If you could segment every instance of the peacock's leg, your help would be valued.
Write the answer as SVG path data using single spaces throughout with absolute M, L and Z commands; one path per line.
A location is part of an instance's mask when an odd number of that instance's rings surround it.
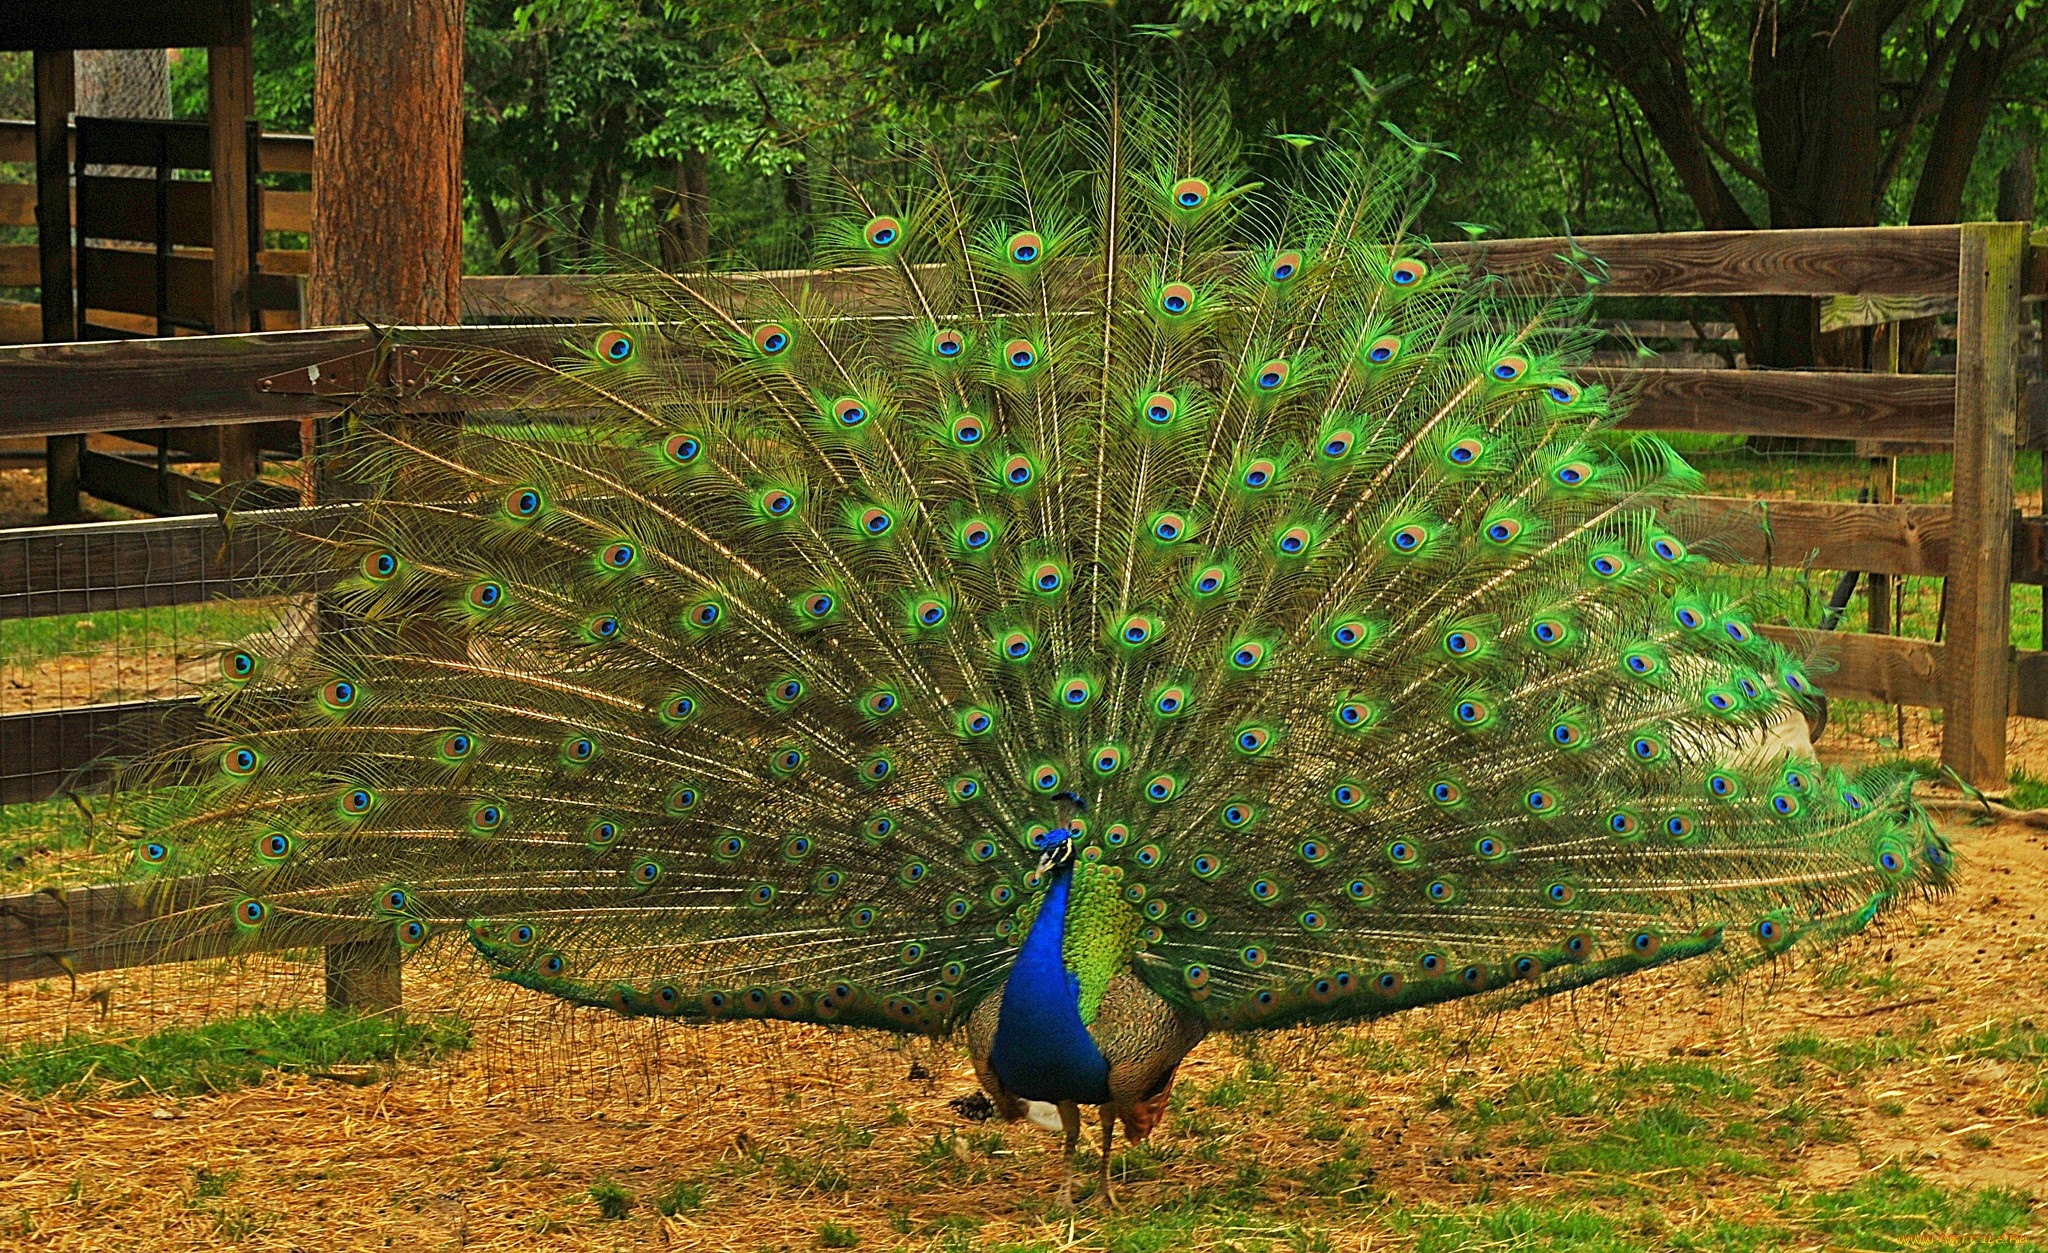
M 1115 1115 L 1111 1106 L 1106 1104 L 1101 1107 L 1102 1127 L 1102 1138 L 1099 1170 L 1100 1174 L 1098 1196 L 1106 1207 L 1117 1208 L 1118 1204 L 1111 1187 L 1110 1171 L 1111 1167 L 1111 1153 L 1115 1124 Z
M 1064 1101 L 1057 1104 L 1064 1132 L 1064 1147 L 1062 1157 L 1062 1185 L 1060 1197 L 1062 1209 L 1071 1216 L 1073 1209 L 1072 1183 L 1073 1179 L 1073 1164 L 1082 1127 L 1082 1114 L 1078 1104 L 1071 1101 Z

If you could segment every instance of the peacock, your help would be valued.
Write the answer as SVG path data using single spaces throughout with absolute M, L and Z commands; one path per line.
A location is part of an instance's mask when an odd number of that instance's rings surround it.
M 966 155 L 924 143 L 888 186 L 848 177 L 807 276 L 623 271 L 606 278 L 608 324 L 542 359 L 477 351 L 450 360 L 440 381 L 523 402 L 454 416 L 365 416 L 339 454 L 360 501 L 335 524 L 290 538 L 298 566 L 326 585 L 313 646 L 224 650 L 196 732 L 139 767 L 155 781 L 127 815 L 140 877 L 182 886 L 157 925 L 165 935 L 288 942 L 355 924 L 412 952 L 454 937 L 514 986 L 586 1006 L 698 1024 L 764 1019 L 965 1038 L 996 1114 L 1058 1121 L 1068 1204 L 1084 1105 L 1100 1108 L 1103 1179 L 1117 1122 L 1140 1140 L 1164 1117 L 1177 1063 L 1208 1034 L 1355 1021 L 1467 996 L 1516 1002 L 1707 953 L 1752 963 L 1849 932 L 1948 879 L 1954 858 L 1894 770 L 1840 771 L 1778 734 L 1818 698 L 1809 663 L 1772 641 L 1652 505 L 1700 481 L 1666 442 L 1615 429 L 1624 399 L 1573 375 L 1594 344 L 1582 299 L 1521 297 L 1419 237 L 1431 149 L 1366 127 L 1281 148 L 1259 181 L 1216 93 L 1108 78 L 1064 127 L 1004 134 Z

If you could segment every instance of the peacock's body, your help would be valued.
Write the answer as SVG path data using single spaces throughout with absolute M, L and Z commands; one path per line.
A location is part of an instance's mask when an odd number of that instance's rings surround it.
M 702 276 L 621 278 L 617 329 L 553 365 L 469 362 L 581 416 L 372 424 L 350 451 L 374 498 L 302 552 L 339 575 L 319 648 L 295 657 L 229 652 L 203 737 L 158 764 L 204 782 L 161 792 L 136 835 L 144 873 L 214 876 L 210 898 L 171 927 L 290 933 L 348 917 L 390 927 L 406 949 L 459 934 L 520 986 L 628 1014 L 808 1021 L 937 1034 L 966 1023 L 978 1070 L 1002 1113 L 1056 1104 L 1073 1140 L 1082 1103 L 1142 1134 L 1159 1118 L 1175 1063 L 1205 1032 L 1365 1017 L 1495 989 L 1547 992 L 1717 949 L 1765 957 L 1808 935 L 1841 934 L 1945 875 L 1949 858 L 1892 773 L 1844 774 L 1758 745 L 1814 691 L 1799 661 L 1759 635 L 1736 602 L 1698 589 L 1693 556 L 1643 502 L 1695 482 L 1663 443 L 1611 434 L 1611 398 L 1571 378 L 1590 341 L 1574 306 L 1508 300 L 1410 235 L 1419 157 L 1328 145 L 1285 190 L 1249 184 L 1216 107 L 1111 94 L 1084 127 L 1085 173 L 1062 177 L 1021 140 L 964 171 L 932 158 L 905 188 L 853 187 L 824 261 L 849 268 L 825 295 Z

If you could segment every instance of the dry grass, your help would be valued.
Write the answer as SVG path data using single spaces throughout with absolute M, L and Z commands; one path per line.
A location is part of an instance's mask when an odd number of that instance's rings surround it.
M 767 1249 L 932 1247 L 1302 1248 L 2048 1247 L 2048 1229 L 2028 1201 L 2048 1170 L 2048 1019 L 2042 1012 L 2048 834 L 2011 824 L 1955 833 L 1971 864 L 1961 891 L 1798 969 L 1718 984 L 1682 969 L 1652 973 L 1498 1017 L 1440 1008 L 1369 1027 L 1207 1041 L 1183 1067 L 1173 1116 L 1148 1146 L 1119 1153 L 1127 1210 L 1116 1216 L 1085 1204 L 1071 1231 L 1054 1208 L 1054 1140 L 1033 1128 L 970 1124 L 947 1104 L 974 1086 L 958 1048 L 843 1031 L 755 1024 L 689 1029 L 561 1008 L 518 993 L 476 995 L 475 971 L 459 963 L 407 972 L 412 1013 L 460 1012 L 476 1024 L 475 1047 L 434 1061 L 323 1080 L 300 1075 L 214 1096 L 27 1100 L 0 1094 L 0 1238 L 51 1249 L 623 1248 Z M 135 971 L 0 990 L 0 1018 L 13 1042 L 75 1032 L 131 1033 L 318 997 L 315 965 L 268 958 L 205 971 Z

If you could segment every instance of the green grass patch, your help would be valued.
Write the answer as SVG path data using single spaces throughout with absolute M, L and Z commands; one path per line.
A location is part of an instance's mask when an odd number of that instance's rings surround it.
M 1450 1209 L 1426 1207 L 1388 1213 L 1389 1224 L 1412 1239 L 1412 1253 L 1456 1253 L 1481 1248 L 1525 1250 L 1534 1253 L 1650 1253 L 1654 1250 L 1708 1250 L 1730 1253 L 1796 1248 L 1886 1251 L 1912 1249 L 2035 1250 L 2047 1247 L 2031 1236 L 2039 1217 L 2036 1204 L 2024 1194 L 2004 1189 L 1948 1190 L 1892 1165 L 1844 1189 L 1814 1193 L 1781 1192 L 1770 1221 L 1742 1222 L 1710 1217 L 1690 1218 L 1699 1210 L 1663 1205 L 1648 1197 L 1636 1210 L 1597 1208 L 1578 1203 L 1481 1205 Z
M 469 1026 L 455 1017 L 415 1018 L 301 1010 L 259 1011 L 241 1017 L 190 1027 L 170 1028 L 137 1038 L 83 1034 L 0 1053 L 0 1083 L 29 1096 L 197 1095 L 259 1084 L 272 1073 L 318 1073 L 330 1068 L 396 1060 L 424 1061 L 470 1045 Z
M 1786 1037 L 1773 1046 L 1773 1056 L 1781 1063 L 1793 1063 L 1790 1068 L 1781 1070 L 1781 1076 L 1796 1083 L 1801 1069 L 1797 1063 L 1810 1061 L 1840 1076 L 1853 1076 L 1891 1062 L 1927 1056 L 1934 1043 L 1924 1031 L 1901 1035 L 1884 1029 L 1868 1037 L 1845 1039 L 1822 1036 L 1807 1028 Z
M 1670 1228 L 1654 1209 L 1620 1216 L 1577 1205 L 1557 1206 L 1520 1203 L 1488 1207 L 1469 1207 L 1455 1211 L 1420 1210 L 1393 1216 L 1394 1226 L 1413 1237 L 1413 1253 L 1464 1253 L 1476 1249 L 1509 1249 L 1539 1253 L 1643 1253 L 1653 1250 L 1716 1249 L 1730 1253 L 1778 1246 L 1769 1230 L 1722 1223 L 1704 1224 L 1698 1229 Z
M 1979 1248 L 1981 1239 L 2012 1235 L 2032 1226 L 2036 1216 L 2035 1202 L 2021 1193 L 2005 1189 L 1970 1189 L 1952 1192 L 1896 1166 L 1889 1166 L 1844 1189 L 1780 1202 L 1780 1208 L 1802 1226 L 1833 1238 L 1839 1245 L 1869 1249 L 1899 1248 L 1902 1242 L 1952 1241 L 1963 1237 Z
M 1667 1101 L 1622 1118 L 1589 1139 L 1555 1146 L 1545 1157 L 1545 1168 L 1552 1173 L 1596 1175 L 1608 1181 L 1614 1190 L 1626 1191 L 1646 1182 L 1666 1187 L 1674 1177 L 1696 1177 L 1712 1170 L 1741 1175 L 1764 1174 L 1768 1165 L 1760 1158 L 1734 1146 L 1743 1138 L 1736 1130 L 1741 1126 L 1703 1117 L 1678 1101 Z
M 2043 779 L 2020 767 L 2013 771 L 2009 778 L 2010 793 L 2006 803 L 2016 809 L 2026 810 L 2048 808 L 2048 779 Z
M 608 1221 L 618 1221 L 627 1218 L 636 1206 L 637 1198 L 634 1193 L 610 1178 L 600 1178 L 591 1185 L 588 1191 L 589 1200 L 597 1208 L 602 1219 Z
M 107 652 L 185 655 L 212 644 L 229 642 L 276 626 L 280 605 L 267 600 L 222 600 L 194 604 L 154 607 L 0 621 L 0 656 L 23 668 L 63 656 Z

